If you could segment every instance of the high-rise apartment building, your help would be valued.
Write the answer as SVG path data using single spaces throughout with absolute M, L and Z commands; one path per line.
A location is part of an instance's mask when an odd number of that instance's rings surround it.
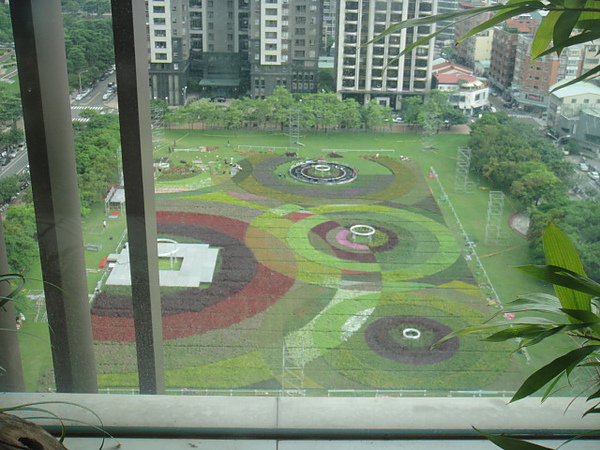
M 187 93 L 187 77 L 189 54 L 188 0 L 147 0 L 147 18 L 149 38 L 149 58 L 150 66 L 149 70 L 151 95 L 153 99 L 164 99 L 168 105 L 184 104 Z
M 413 29 L 406 29 L 390 34 L 372 45 L 362 46 L 392 24 L 416 17 L 435 14 L 437 10 L 437 0 L 384 1 L 366 0 L 362 1 L 350 0 L 341 0 L 339 4 L 338 17 L 338 30 L 336 64 L 336 84 L 339 95 L 343 98 L 353 98 L 362 103 L 367 103 L 373 100 L 399 110 L 402 97 L 406 95 L 422 94 L 430 89 L 434 42 L 432 41 L 418 46 L 407 55 L 399 57 L 401 49 L 420 38 L 428 35 L 434 30 L 433 26 L 426 25 Z
M 337 25 L 337 0 L 323 0 L 323 48 L 326 49 L 330 46 L 328 41 L 332 40 L 335 41 Z
M 292 93 L 313 93 L 317 91 L 318 61 L 322 44 L 322 22 L 323 0 L 250 0 L 250 47 L 249 51 L 250 71 L 250 93 L 253 98 L 260 98 L 270 95 L 278 86 L 282 86 Z
M 309 93 L 317 91 L 318 61 L 323 44 L 323 0 L 147 0 L 150 46 L 151 77 L 153 98 L 165 98 L 171 106 L 184 103 L 187 90 L 198 92 L 201 97 L 236 97 L 246 95 L 261 97 L 270 95 L 278 85 L 296 93 Z

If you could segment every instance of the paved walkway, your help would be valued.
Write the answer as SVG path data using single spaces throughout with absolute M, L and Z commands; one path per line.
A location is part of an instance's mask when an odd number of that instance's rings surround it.
M 527 238 L 527 232 L 529 227 L 530 219 L 529 212 L 525 211 L 521 211 L 523 212 L 518 212 L 512 215 L 509 219 L 509 223 L 512 229 L 519 235 L 524 238 Z

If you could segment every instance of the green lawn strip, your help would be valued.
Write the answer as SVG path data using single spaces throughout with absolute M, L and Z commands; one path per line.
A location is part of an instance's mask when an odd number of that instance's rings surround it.
M 303 327 L 291 333 L 285 338 L 286 346 L 291 357 L 296 363 L 308 362 L 320 356 L 332 348 L 338 346 L 344 338 L 348 338 L 355 330 L 349 328 L 344 335 L 344 325 L 354 317 L 358 328 L 367 319 L 370 312 L 376 305 L 379 299 L 379 294 L 366 295 L 361 291 L 344 290 L 340 289 L 332 299 L 330 303 L 309 322 Z M 361 312 L 363 316 L 356 316 Z
M 94 343 L 96 358 L 96 363 L 99 373 L 120 373 L 135 372 L 137 369 L 137 357 L 135 343 L 117 342 L 107 342 L 97 341 Z
M 90 269 L 87 274 L 88 288 L 89 292 L 93 292 L 102 276 L 105 270 L 98 270 L 102 260 L 110 254 L 116 252 L 118 243 L 126 229 L 126 215 L 124 211 L 116 218 L 108 218 L 104 210 L 103 205 L 96 205 L 90 212 L 83 223 L 84 243 L 84 248 L 89 244 L 98 245 L 102 247 L 99 251 L 85 250 L 86 269 Z M 102 226 L 105 221 L 106 227 Z
M 213 363 L 200 367 L 188 367 L 165 370 L 165 382 L 167 387 L 206 388 L 218 389 L 223 388 L 240 388 L 273 377 L 272 373 L 265 364 L 259 352 L 256 351 Z M 104 386 L 113 386 L 117 387 L 132 386 L 138 386 L 137 373 L 113 373 L 99 375 L 99 385 Z
M 192 176 L 178 180 L 172 179 L 163 179 L 159 178 L 155 180 L 155 187 L 157 190 L 170 188 L 175 189 L 189 189 L 196 190 L 208 188 L 214 185 L 212 178 L 209 173 L 197 173 Z
M 244 207 L 252 209 L 268 210 L 269 208 L 241 199 L 230 194 L 222 191 L 213 192 L 204 194 L 190 196 L 186 196 L 180 197 L 186 200 L 199 200 L 205 202 L 207 201 L 212 202 L 218 202 L 235 206 L 240 207 Z
M 26 312 L 25 313 L 27 319 L 19 332 L 19 340 L 21 359 L 23 364 L 25 388 L 26 392 L 37 392 L 40 387 L 40 380 L 52 367 L 52 360 L 49 331 L 47 322 L 34 322 L 35 314 Z

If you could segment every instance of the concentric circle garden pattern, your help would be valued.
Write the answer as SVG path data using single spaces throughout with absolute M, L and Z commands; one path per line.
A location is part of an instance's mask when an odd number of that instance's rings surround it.
M 382 318 L 372 323 L 365 331 L 365 339 L 370 348 L 378 354 L 386 358 L 403 363 L 417 365 L 437 363 L 452 357 L 459 350 L 459 342 L 457 338 L 449 340 L 434 349 L 430 349 L 432 345 L 451 332 L 451 328 L 439 322 L 425 317 L 411 316 L 398 316 Z M 419 333 L 407 333 L 406 330 L 415 330 Z
M 445 224 L 418 166 L 390 158 L 364 159 L 347 157 L 343 163 L 305 162 L 296 165 L 286 156 L 259 154 L 238 162 L 243 170 L 221 186 L 223 190 L 199 189 L 192 195 L 158 197 L 158 229 L 161 234 L 180 241 L 199 241 L 221 249 L 213 283 L 196 288 L 168 290 L 162 297 L 163 333 L 168 348 L 166 378 L 169 387 L 282 389 L 282 363 L 303 368 L 305 392 L 321 395 L 332 389 L 486 389 L 509 364 L 489 346 L 456 338 L 431 351 L 429 346 L 454 329 L 478 323 L 484 318 L 479 310 L 484 304 L 455 237 Z M 91 313 L 97 342 L 120 342 L 119 353 L 135 352 L 131 299 L 107 291 L 99 296 Z M 106 369 L 99 379 L 107 386 L 128 386 L 136 382 L 134 362 L 125 369 Z M 106 367 L 114 367 L 107 356 Z M 504 355 L 505 349 L 498 347 L 498 354 Z M 106 343 L 107 354 L 114 355 Z

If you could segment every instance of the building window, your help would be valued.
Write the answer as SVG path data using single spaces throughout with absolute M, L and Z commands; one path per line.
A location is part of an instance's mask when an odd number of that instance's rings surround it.
M 153 12 L 156 13 L 165 13 L 165 7 L 163 6 L 153 6 Z
M 265 34 L 265 38 L 270 39 L 276 39 L 277 37 L 277 32 L 266 32 Z
M 162 29 L 155 29 L 154 32 L 154 36 L 157 37 L 166 37 L 166 30 Z
M 306 17 L 295 17 L 295 23 L 298 24 L 306 24 Z
M 159 49 L 163 49 L 167 48 L 167 42 L 163 41 L 156 41 L 155 44 L 155 48 Z
M 167 53 L 156 53 L 155 58 L 157 60 L 167 60 Z
M 265 11 L 265 15 L 270 16 L 277 15 L 278 12 L 277 9 L 273 8 L 266 8 Z
M 156 25 L 164 25 L 166 24 L 166 20 L 163 16 L 163 18 L 156 17 L 153 19 L 153 23 Z
M 266 43 L 265 46 L 265 50 L 269 50 L 272 51 L 277 50 L 277 44 L 275 43 Z
M 277 20 L 266 20 L 265 22 L 265 26 L 268 27 L 277 27 L 278 25 L 278 24 Z
M 277 60 L 277 56 L 275 55 L 265 55 L 265 61 L 270 62 L 276 62 Z
M 305 35 L 306 33 L 306 29 L 304 28 L 296 28 L 295 31 L 295 35 Z

